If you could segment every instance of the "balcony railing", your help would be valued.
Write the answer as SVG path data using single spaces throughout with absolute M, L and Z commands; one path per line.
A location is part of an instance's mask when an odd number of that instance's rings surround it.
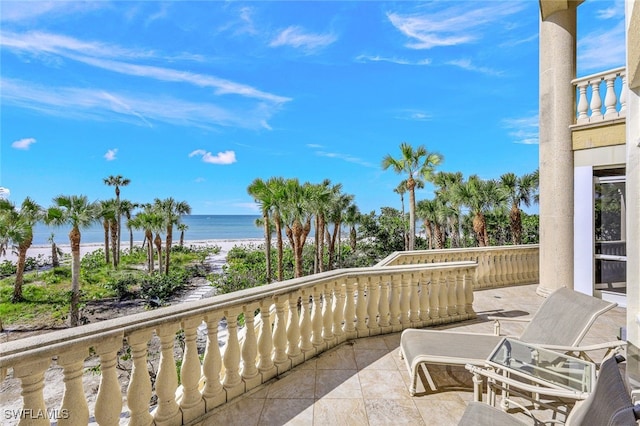
M 117 425 L 126 410 L 131 424 L 180 425 L 202 418 L 215 408 L 328 349 L 349 339 L 401 331 L 406 328 L 456 322 L 476 317 L 472 305 L 477 265 L 475 261 L 448 261 L 444 263 L 432 263 L 337 270 L 173 306 L 143 313 L 4 343 L 0 349 L 0 382 L 11 370 L 12 380 L 20 381 L 23 407 L 9 407 L 19 415 L 21 425 L 49 425 L 48 413 L 58 413 L 58 425 L 85 425 L 91 420 L 103 425 Z M 59 407 L 46 407 L 43 392 L 46 371 L 56 364 L 62 369 L 64 377 L 63 397 Z M 90 409 L 83 385 L 83 376 L 88 358 L 99 364 L 91 369 L 100 372 L 100 383 L 94 408 Z M 125 396 L 121 390 L 117 367 L 126 358 L 131 370 Z M 154 384 L 149 373 L 150 347 L 158 348 L 159 358 Z M 199 356 L 197 338 L 201 329 L 206 339 L 203 358 Z M 219 323 L 226 318 L 226 338 L 218 335 Z M 243 333 L 238 332 L 243 321 Z M 176 353 L 182 361 L 176 362 Z
M 393 253 L 378 263 L 377 267 L 396 265 L 468 261 L 474 261 L 477 265 L 474 280 L 475 289 L 535 283 L 539 282 L 539 245 L 524 245 L 489 247 L 414 251 Z
M 572 83 L 576 88 L 577 92 L 577 110 L 576 124 L 600 123 L 624 117 L 626 117 L 626 90 L 627 80 L 625 67 L 621 67 L 607 71 L 587 76 L 573 80 Z

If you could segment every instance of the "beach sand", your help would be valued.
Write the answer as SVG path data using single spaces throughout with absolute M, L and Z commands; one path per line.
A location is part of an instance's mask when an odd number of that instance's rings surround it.
M 264 239 L 214 239 L 210 240 L 189 240 L 184 242 L 184 246 L 195 246 L 199 247 L 208 246 L 218 246 L 221 250 L 221 254 L 225 254 L 231 249 L 236 246 L 248 246 L 250 245 L 257 246 L 263 243 Z M 35 245 L 29 248 L 27 252 L 27 257 L 32 257 L 37 258 L 42 255 L 46 259 L 51 258 L 51 245 L 47 244 L 45 245 Z M 96 250 L 104 248 L 104 244 L 100 243 L 81 243 L 80 254 L 83 256 Z M 11 261 L 15 263 L 17 260 L 17 255 L 13 250 L 9 248 L 4 256 L 0 256 L 0 262 L 7 260 Z M 70 254 L 71 252 L 70 244 L 57 244 L 57 246 L 63 253 Z M 121 250 L 129 248 L 129 241 L 121 241 Z M 138 241 L 133 244 L 138 247 L 142 245 L 142 241 Z M 178 246 L 178 241 L 174 240 L 173 246 Z

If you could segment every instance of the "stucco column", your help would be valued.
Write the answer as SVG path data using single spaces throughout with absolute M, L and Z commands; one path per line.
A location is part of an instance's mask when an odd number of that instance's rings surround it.
M 575 112 L 575 92 L 571 81 L 576 77 L 576 6 L 570 3 L 568 9 L 556 11 L 540 21 L 539 121 L 540 222 L 540 282 L 536 292 L 545 296 L 559 287 L 573 288 L 573 232 L 574 206 L 573 157 L 571 133 L 569 126 L 574 123 Z

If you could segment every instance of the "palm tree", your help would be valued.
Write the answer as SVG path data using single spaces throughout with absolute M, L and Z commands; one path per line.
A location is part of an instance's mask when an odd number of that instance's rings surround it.
M 284 273 L 283 258 L 284 260 L 283 239 L 282 227 L 283 225 L 282 214 L 286 201 L 286 181 L 281 177 L 271 177 L 266 183 L 272 195 L 272 205 L 273 215 L 272 220 L 275 227 L 278 260 L 277 271 L 278 281 L 283 281 Z
M 324 253 L 325 249 L 324 234 L 326 228 L 326 224 L 328 204 L 336 191 L 339 191 L 340 187 L 336 185 L 332 187 L 329 179 L 325 179 L 321 184 L 311 186 L 310 194 L 309 207 L 315 218 L 315 229 L 314 242 L 315 246 L 314 263 L 314 273 L 316 273 L 324 271 Z
M 303 250 L 307 237 L 311 229 L 311 221 L 312 215 L 309 211 L 308 205 L 311 198 L 311 185 L 307 183 L 300 185 L 298 179 L 288 179 L 285 183 L 285 197 L 282 215 L 286 228 L 285 232 L 290 241 L 293 250 L 295 267 L 293 276 L 297 278 L 302 276 Z
M 79 282 L 80 272 L 80 254 L 81 230 L 88 227 L 97 220 L 97 217 L 99 208 L 97 204 L 89 202 L 87 197 L 83 195 L 79 196 L 72 195 L 68 196 L 61 195 L 54 198 L 53 201 L 54 205 L 47 210 L 46 221 L 58 226 L 66 224 L 70 224 L 72 228 L 69 234 L 69 238 L 71 246 L 72 262 L 72 287 L 71 298 L 70 321 L 71 327 L 78 326 L 79 318 L 80 284 Z
M 406 216 L 405 212 L 404 195 L 407 190 L 405 181 L 403 181 L 393 190 L 400 195 L 401 203 L 401 209 L 404 226 L 403 229 L 404 251 L 408 249 L 408 232 L 406 228 L 405 217 Z
M 482 180 L 476 175 L 471 175 L 467 182 L 461 185 L 458 189 L 458 195 L 462 201 L 462 203 L 468 207 L 473 218 L 473 227 L 479 247 L 489 246 L 488 233 L 486 227 L 485 213 L 492 207 L 501 205 L 506 199 L 506 195 L 495 180 Z
M 438 215 L 435 200 L 426 199 L 424 200 L 420 200 L 417 204 L 417 215 L 422 219 L 428 245 L 428 249 L 433 249 L 435 244 L 434 245 L 436 223 Z
M 116 206 L 116 201 L 112 199 L 100 202 L 100 217 L 102 221 L 104 233 L 104 248 L 105 262 L 107 265 L 111 263 L 110 255 L 113 250 L 113 263 L 114 269 L 117 265 L 117 256 L 116 252 L 117 248 L 117 222 L 116 217 L 117 213 Z M 116 235 L 112 235 L 112 230 L 116 229 Z M 112 246 L 110 251 L 110 237 Z
M 267 283 L 272 282 L 271 249 L 271 231 L 270 214 L 273 207 L 273 195 L 269 186 L 266 182 L 259 178 L 256 178 L 247 188 L 248 194 L 252 196 L 254 200 L 260 207 L 262 215 L 262 225 L 264 230 L 265 246 L 266 274 Z
M 351 204 L 346 210 L 344 218 L 344 223 L 349 226 L 350 232 L 350 245 L 352 252 L 356 251 L 357 240 L 357 236 L 356 225 L 360 222 L 361 214 L 358 208 L 355 204 Z
M 519 177 L 512 173 L 506 173 L 501 176 L 500 181 L 503 189 L 506 193 L 511 208 L 509 214 L 512 242 L 515 246 L 522 243 L 522 223 L 520 205 L 522 203 L 529 208 L 535 191 L 536 184 L 534 174 L 526 174 Z
M 451 247 L 455 248 L 460 247 L 460 242 L 459 217 L 461 216 L 460 209 L 461 203 L 459 197 L 457 197 L 458 191 L 458 187 L 463 183 L 463 176 L 461 172 L 452 173 L 450 172 L 440 172 L 435 174 L 433 182 L 437 187 L 436 191 L 436 196 L 443 201 L 445 205 L 449 207 L 449 211 L 451 214 L 447 216 L 446 221 L 447 231 L 451 237 Z
M 62 252 L 57 246 L 55 242 L 55 234 L 51 233 L 50 237 L 49 235 L 48 241 L 51 245 L 51 249 L 52 267 L 59 267 L 60 263 L 59 262 L 59 257 L 62 253 Z
M 37 222 L 44 218 L 44 212 L 41 206 L 28 197 L 22 202 L 19 210 L 9 201 L 5 199 L 0 199 L 0 211 L 2 211 L 7 225 L 6 232 L 6 240 L 11 241 L 17 245 L 18 253 L 18 258 L 16 268 L 16 275 L 12 300 L 13 304 L 23 299 L 22 290 L 24 282 L 24 271 L 26 263 L 26 254 L 33 241 L 33 228 Z
M 183 223 L 179 223 L 177 226 L 177 228 L 180 232 L 179 246 L 182 247 L 183 247 L 184 243 L 184 237 L 185 231 L 189 229 L 188 225 L 187 225 Z
M 176 202 L 173 198 L 170 197 L 163 200 L 155 199 L 154 205 L 162 215 L 166 229 L 165 260 L 164 271 L 165 275 L 169 273 L 171 246 L 172 248 L 172 242 L 173 226 L 178 224 L 182 215 L 189 214 L 191 213 L 191 206 L 185 201 Z M 160 234 L 156 233 L 156 238 L 158 238 Z
M 430 181 L 435 167 L 440 164 L 443 158 L 439 153 L 429 153 L 423 145 L 415 149 L 409 144 L 405 142 L 400 144 L 401 157 L 395 158 L 388 154 L 382 159 L 382 169 L 386 170 L 391 167 L 397 174 L 406 173 L 408 176 L 405 182 L 406 188 L 410 196 L 409 210 L 410 218 L 409 242 L 408 249 L 414 251 L 415 241 L 416 208 L 415 193 L 415 188 L 421 184 L 424 185 L 424 180 Z
M 354 196 L 345 194 L 337 193 L 332 197 L 329 206 L 328 222 L 333 224 L 333 230 L 331 234 L 327 228 L 326 234 L 328 246 L 328 260 L 329 270 L 333 269 L 335 261 L 336 244 L 338 241 L 338 247 L 339 249 L 340 232 L 343 216 L 346 210 L 353 201 Z
M 127 221 L 126 225 L 129 232 L 129 251 L 133 251 L 133 229 L 130 225 L 129 221 L 131 220 L 132 216 L 134 210 L 139 207 L 139 204 L 132 202 L 129 200 L 121 200 L 120 205 L 120 210 L 122 214 L 124 214 Z
M 120 202 L 120 186 L 126 186 L 130 184 L 130 179 L 125 178 L 121 175 L 111 175 L 108 177 L 103 179 L 104 183 L 109 186 L 115 186 L 116 204 L 117 226 L 117 248 L 116 246 L 117 258 L 114 264 L 116 267 L 119 262 L 120 247 L 121 233 L 121 220 L 122 212 Z

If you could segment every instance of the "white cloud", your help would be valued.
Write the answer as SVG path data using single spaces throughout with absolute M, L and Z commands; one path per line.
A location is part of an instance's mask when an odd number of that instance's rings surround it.
M 4 105 L 13 105 L 51 115 L 84 120 L 117 120 L 138 125 L 151 126 L 153 121 L 165 122 L 176 125 L 210 128 L 214 126 L 236 127 L 258 129 L 268 129 L 268 121 L 277 110 L 279 106 L 262 103 L 257 104 L 244 102 L 222 106 L 207 102 L 190 102 L 155 93 L 119 93 L 76 87 L 49 87 L 37 86 L 25 81 L 2 78 L 0 82 Z
M 456 60 L 447 61 L 446 64 L 456 66 L 466 70 L 471 71 L 478 72 L 483 74 L 495 76 L 499 76 L 503 74 L 503 71 L 496 70 L 486 67 L 478 66 L 473 64 L 470 59 L 460 59 Z
M 118 151 L 117 147 L 113 149 L 110 149 L 105 153 L 103 157 L 108 161 L 112 161 L 116 160 L 116 155 Z
M 197 183 L 201 183 L 206 181 L 206 179 L 202 177 L 199 177 L 194 180 Z
M 432 120 L 433 116 L 429 113 L 423 111 L 413 110 L 404 110 L 394 118 L 405 120 L 420 121 L 428 121 Z
M 337 159 L 342 160 L 347 162 L 361 165 L 367 167 L 377 168 L 378 166 L 370 163 L 360 158 L 356 157 L 346 154 L 318 150 L 313 153 L 316 155 L 322 157 Z
M 613 18 L 624 18 L 625 6 L 624 0 L 617 0 L 613 2 L 604 2 L 600 3 L 605 5 L 610 6 L 603 9 L 597 9 L 595 12 L 597 18 L 605 20 Z
M 301 27 L 295 26 L 290 26 L 279 33 L 269 44 L 272 47 L 288 46 L 301 49 L 308 53 L 313 53 L 324 48 L 333 43 L 338 39 L 334 34 L 314 34 L 305 32 Z
M 403 58 L 391 57 L 383 57 L 378 55 L 374 56 L 368 55 L 360 55 L 354 59 L 358 62 L 388 62 L 397 64 L 402 65 L 418 65 L 420 66 L 425 65 L 429 65 L 432 63 L 431 59 L 425 59 L 417 61 L 411 61 Z
M 9 189 L 4 187 L 0 187 L 0 199 L 5 199 L 9 198 L 10 194 L 10 190 Z
M 201 149 L 190 152 L 189 157 L 198 156 L 202 157 L 202 161 L 210 164 L 227 165 L 232 164 L 236 162 L 235 152 L 230 150 L 220 152 L 215 155 L 211 154 L 212 153 Z
M 38 56 L 43 54 L 56 55 L 89 65 L 116 73 L 139 77 L 144 77 L 166 82 L 184 83 L 199 87 L 207 87 L 215 89 L 215 95 L 226 95 L 231 94 L 276 103 L 283 103 L 292 99 L 265 92 L 245 84 L 239 83 L 209 75 L 195 73 L 168 68 L 125 62 L 120 59 L 135 60 L 155 58 L 166 59 L 153 51 L 124 49 L 119 46 L 96 42 L 87 42 L 73 38 L 50 33 L 34 32 L 23 34 L 19 34 L 3 31 L 0 35 L 0 45 L 13 50 Z
M 24 139 L 17 140 L 15 141 L 11 144 L 12 148 L 23 150 L 28 150 L 32 144 L 36 143 L 36 139 L 34 138 L 22 138 Z
M 537 114 L 528 117 L 502 120 L 503 127 L 509 129 L 509 136 L 513 139 L 513 143 L 529 145 L 539 144 L 539 117 Z
M 578 45 L 577 50 L 578 54 L 577 63 L 579 73 L 596 70 L 601 71 L 611 68 L 625 65 L 625 25 L 623 17 L 616 26 L 608 26 L 609 30 L 591 32 L 578 40 Z
M 57 0 L 53 1 L 2 1 L 2 11 L 0 18 L 1 22 L 17 22 L 36 19 L 40 17 L 49 17 L 59 15 L 71 15 L 93 10 L 104 7 L 109 7 L 108 2 L 96 1 L 98 2 L 69 0 L 71 1 Z
M 450 2 L 453 6 L 427 14 L 418 14 L 406 15 L 390 12 L 387 16 L 392 25 L 412 41 L 405 46 L 412 49 L 429 49 L 442 46 L 451 46 L 473 42 L 483 37 L 481 29 L 498 20 L 521 11 L 527 6 L 520 2 L 501 2 L 498 6 L 495 2 L 486 7 L 481 7 L 486 3 L 476 2 L 467 2 L 463 4 L 456 2 Z

